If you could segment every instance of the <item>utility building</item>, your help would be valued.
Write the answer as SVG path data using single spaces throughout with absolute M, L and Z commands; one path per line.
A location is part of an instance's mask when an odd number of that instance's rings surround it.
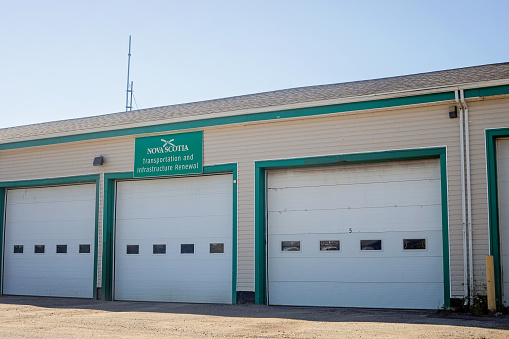
M 497 303 L 509 306 L 509 62 L 381 79 L 299 88 L 17 127 L 0 129 L 0 206 L 3 237 L 1 293 L 5 294 L 178 302 L 236 303 L 239 297 L 273 305 L 303 305 L 429 309 L 450 306 L 452 300 L 485 293 L 485 255 L 494 255 Z

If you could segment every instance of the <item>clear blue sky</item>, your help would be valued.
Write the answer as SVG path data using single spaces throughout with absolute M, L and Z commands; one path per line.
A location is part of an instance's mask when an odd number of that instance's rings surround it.
M 384 1 L 322 0 L 182 1 L 128 0 L 108 1 L 0 0 L 0 128 L 42 122 L 125 111 L 128 36 L 132 34 L 131 78 L 134 82 L 134 92 L 139 108 L 146 108 L 296 87 L 370 79 L 509 61 L 509 1 L 435 1 L 388 0 Z

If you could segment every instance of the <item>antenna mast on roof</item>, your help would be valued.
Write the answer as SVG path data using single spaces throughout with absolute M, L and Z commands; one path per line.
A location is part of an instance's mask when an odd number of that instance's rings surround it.
M 130 68 L 131 48 L 131 34 L 129 37 L 129 48 L 128 59 L 127 80 L 126 101 L 126 112 L 128 111 L 132 111 L 133 90 L 133 84 L 132 80 L 130 83 Z

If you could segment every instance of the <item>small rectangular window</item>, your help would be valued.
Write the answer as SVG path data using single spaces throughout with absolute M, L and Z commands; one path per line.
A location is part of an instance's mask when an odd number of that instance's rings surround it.
M 153 244 L 153 254 L 166 254 L 166 244 Z
M 339 251 L 340 249 L 340 241 L 338 240 L 323 240 L 325 241 L 320 241 L 320 251 Z
M 382 240 L 361 240 L 360 243 L 361 250 L 382 250 Z
M 224 253 L 224 243 L 210 243 L 210 253 Z
M 300 251 L 300 245 L 301 247 L 300 241 L 282 241 L 281 244 L 281 251 Z
M 194 253 L 194 244 L 181 244 L 181 253 L 184 254 L 190 254 Z
M 79 247 L 79 253 L 90 253 L 91 248 L 90 244 L 80 244 Z
M 56 245 L 56 253 L 67 253 L 67 245 Z
M 139 245 L 127 245 L 127 254 L 139 254 Z
M 14 245 L 14 251 L 12 252 L 17 253 L 23 253 L 23 245 Z
M 426 239 L 403 239 L 403 248 L 406 250 L 422 250 L 426 249 Z
M 34 245 L 34 253 L 44 253 L 45 251 L 45 245 Z

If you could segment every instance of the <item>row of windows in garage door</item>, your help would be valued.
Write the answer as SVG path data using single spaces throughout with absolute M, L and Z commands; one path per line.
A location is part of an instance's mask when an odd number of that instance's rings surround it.
M 56 245 L 55 253 L 61 254 L 65 254 L 68 253 L 68 245 L 64 244 L 58 244 L 60 245 Z M 79 244 L 78 248 L 78 252 L 83 254 L 88 253 L 90 253 L 91 244 Z M 42 244 L 40 245 L 34 245 L 33 250 L 34 248 L 33 253 L 40 254 L 46 253 L 46 246 Z M 14 245 L 13 248 L 13 253 L 17 254 L 21 254 L 25 253 L 25 246 L 23 245 Z
M 209 253 L 224 253 L 224 243 L 209 243 Z M 195 253 L 195 244 L 180 244 L 180 254 L 191 254 Z M 131 255 L 135 255 L 140 254 L 140 245 L 134 244 L 127 244 L 126 247 L 126 254 Z M 166 254 L 167 251 L 166 244 L 153 244 L 152 249 L 152 254 Z
M 420 239 L 403 239 L 403 250 L 426 250 L 426 239 Z M 360 240 L 360 250 L 367 250 L 382 251 L 382 239 L 375 239 L 373 240 Z M 320 251 L 340 251 L 340 240 L 321 240 L 319 245 L 320 247 Z M 281 241 L 281 251 L 301 251 L 301 241 Z

